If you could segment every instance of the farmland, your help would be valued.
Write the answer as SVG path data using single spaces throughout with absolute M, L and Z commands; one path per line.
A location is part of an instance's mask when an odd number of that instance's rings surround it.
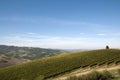
M 91 67 L 98 65 L 99 66 L 104 65 L 108 65 L 112 63 L 118 64 L 120 61 L 120 50 L 118 49 L 111 49 L 105 50 L 107 49 L 103 49 L 99 50 L 94 50 L 90 51 L 78 52 L 67 54 L 59 54 L 61 55 L 46 58 L 35 60 L 34 61 L 22 64 L 9 67 L 2 69 L 0 69 L 0 79 L 7 80 L 40 80 L 45 79 L 56 76 L 57 75 L 79 68 L 83 68 L 88 66 Z

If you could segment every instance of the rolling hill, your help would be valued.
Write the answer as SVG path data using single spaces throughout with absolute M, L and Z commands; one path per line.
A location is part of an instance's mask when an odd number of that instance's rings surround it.
M 36 60 L 35 60 L 31 62 L 26 63 L 13 66 L 8 67 L 6 68 L 0 69 L 0 79 L 5 80 L 42 80 L 48 78 L 53 77 L 60 74 L 71 71 L 72 70 L 79 68 L 83 68 L 88 66 L 93 67 L 91 66 L 96 66 L 96 65 L 100 66 L 105 64 L 108 65 L 112 63 L 118 64 L 119 62 L 120 64 L 120 50 L 118 49 L 111 49 L 105 50 L 107 49 L 102 49 L 100 50 L 94 50 L 90 51 L 78 52 L 67 54 L 61 54 L 57 56 L 49 57 Z
M 65 50 L 61 50 L 51 49 L 38 48 L 32 47 L 20 47 L 14 46 L 0 45 L 0 68 L 2 68 L 13 65 L 22 63 L 30 61 L 36 59 L 40 59 L 40 58 L 52 56 L 60 54 L 64 52 L 65 52 Z
M 0 54 L 0 68 L 3 68 L 14 65 L 24 63 L 31 61 L 31 60 L 28 59 L 16 58 L 4 55 L 5 54 Z
M 0 54 L 3 54 L 10 57 L 19 58 L 29 59 L 32 60 L 41 58 L 55 55 L 59 54 L 64 51 L 60 50 L 50 49 L 39 48 L 31 47 L 20 47 L 14 46 L 0 45 Z

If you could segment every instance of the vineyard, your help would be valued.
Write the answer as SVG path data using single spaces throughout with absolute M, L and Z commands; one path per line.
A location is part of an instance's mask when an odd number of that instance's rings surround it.
M 119 62 L 120 64 L 120 50 L 116 49 L 110 49 L 106 50 L 105 49 L 101 50 L 97 50 L 81 52 L 66 54 L 62 54 L 58 56 L 55 56 L 41 59 L 32 61 L 33 62 L 26 63 L 19 65 L 9 67 L 2 69 L 0 69 L 0 80 L 40 80 L 48 78 L 53 77 L 60 74 L 73 70 L 79 68 L 89 67 L 105 65 L 105 64 L 108 65 L 112 63 L 118 64 Z

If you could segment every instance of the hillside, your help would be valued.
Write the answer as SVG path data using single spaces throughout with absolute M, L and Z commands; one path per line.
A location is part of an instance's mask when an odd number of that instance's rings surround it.
M 10 57 L 19 58 L 29 59 L 32 60 L 45 57 L 56 55 L 62 53 L 60 52 L 64 52 L 62 50 L 58 50 L 48 49 L 41 48 L 27 47 L 22 47 L 12 46 L 0 45 L 0 54 L 3 54 Z
M 4 68 L 10 66 L 23 63 L 31 61 L 32 60 L 27 59 L 17 58 L 7 56 L 3 54 L 0 54 L 0 68 Z
M 102 49 L 104 50 L 99 50 L 87 51 L 74 53 L 68 54 L 62 54 L 58 56 L 55 56 L 41 59 L 32 61 L 32 62 L 25 63 L 20 65 L 17 65 L 9 67 L 2 69 L 0 69 L 0 79 L 7 80 L 42 80 L 43 77 L 44 79 L 52 77 L 63 73 L 68 72 L 75 69 L 79 68 L 83 68 L 88 66 L 92 67 L 97 65 L 100 66 L 104 64 L 106 64 L 108 65 L 112 63 L 118 64 L 120 61 L 120 50 L 116 49 L 112 49 L 106 50 Z
M 52 56 L 60 54 L 66 51 L 62 50 L 60 50 L 50 49 L 39 48 L 31 47 L 20 47 L 14 46 L 0 45 L 0 68 L 8 67 L 9 66 L 18 64 L 30 61 L 36 59 L 40 59 L 40 58 Z

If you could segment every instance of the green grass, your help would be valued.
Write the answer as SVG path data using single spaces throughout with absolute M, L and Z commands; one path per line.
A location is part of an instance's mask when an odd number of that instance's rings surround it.
M 108 71 L 99 72 L 97 71 L 93 71 L 89 73 L 84 75 L 78 76 L 71 76 L 67 79 L 65 80 L 109 80 L 113 78 L 112 74 Z
M 120 69 L 114 69 L 116 70 L 111 70 L 107 71 L 105 70 L 101 72 L 102 71 L 94 71 L 94 70 L 89 73 L 83 75 L 77 76 L 70 76 L 65 80 L 120 80 L 120 74 L 119 73 Z
M 50 57 L 37 60 L 35 60 L 31 62 L 19 65 L 9 67 L 2 69 L 0 69 L 0 79 L 5 80 L 35 80 L 39 79 L 40 80 L 40 78 L 47 78 L 55 76 L 59 74 L 61 74 L 65 72 L 73 70 L 73 69 L 82 68 L 86 66 L 101 65 L 111 63 L 115 63 L 117 64 L 120 60 L 120 50 L 114 49 L 110 49 L 108 50 L 97 50 L 81 52 L 74 53 L 68 54 L 62 54 L 58 56 Z
M 120 77 L 116 78 L 110 80 L 120 80 Z

